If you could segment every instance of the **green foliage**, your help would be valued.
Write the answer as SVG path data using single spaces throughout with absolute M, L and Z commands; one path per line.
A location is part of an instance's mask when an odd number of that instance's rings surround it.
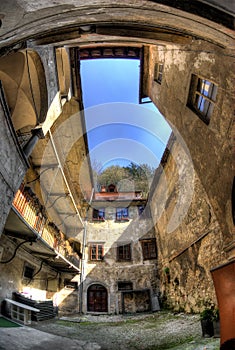
M 97 179 L 98 185 L 103 186 L 107 186 L 111 184 L 117 186 L 120 181 L 128 178 L 128 172 L 122 167 L 113 165 L 107 168 L 101 173 L 98 175 Z
M 206 320 L 213 321 L 214 313 L 214 311 L 211 307 L 210 309 L 208 308 L 204 309 L 200 314 L 200 319 L 202 320 Z
M 150 185 L 152 181 L 154 175 L 155 169 L 146 164 L 137 165 L 132 162 L 126 167 L 121 167 L 117 165 L 110 166 L 101 172 L 97 169 L 97 163 L 94 163 L 93 175 L 97 183 L 97 187 L 98 191 L 101 186 L 107 186 L 111 184 L 117 186 L 118 191 L 142 191 L 143 194 L 146 195 L 148 194 Z
M 219 321 L 220 320 L 219 309 L 217 308 L 213 310 L 213 320 L 215 321 Z

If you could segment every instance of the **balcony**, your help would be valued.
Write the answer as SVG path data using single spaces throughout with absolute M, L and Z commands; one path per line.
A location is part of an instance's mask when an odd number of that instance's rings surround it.
M 63 272 L 79 272 L 80 261 L 79 257 L 80 253 L 80 243 L 72 241 L 66 237 L 66 235 L 57 228 L 55 224 L 49 221 L 45 214 L 45 210 L 31 189 L 26 187 L 22 184 L 15 196 L 12 204 L 12 208 L 6 222 L 5 229 L 5 234 L 10 237 L 13 237 L 19 241 L 19 243 L 24 240 L 27 242 L 23 245 L 32 254 L 40 259 L 44 260 L 53 267 Z

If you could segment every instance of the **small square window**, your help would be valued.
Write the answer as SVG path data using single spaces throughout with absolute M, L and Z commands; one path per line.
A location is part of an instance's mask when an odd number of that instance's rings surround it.
M 143 205 L 139 205 L 138 208 L 138 213 L 140 217 L 143 213 L 145 208 L 145 206 Z
M 129 218 L 128 213 L 128 208 L 117 208 L 116 211 L 116 220 L 119 221 L 125 221 L 127 220 L 128 222 Z
M 121 281 L 119 282 L 118 283 L 118 291 L 120 291 L 133 290 L 133 283 L 131 282 Z
M 152 238 L 148 239 L 141 240 L 142 249 L 143 257 L 144 260 L 148 260 L 157 258 L 157 252 L 156 243 L 156 239 Z
M 27 265 L 29 264 L 25 264 L 23 272 L 23 276 L 24 278 L 32 280 L 34 275 L 35 268 L 32 268 L 34 267 Z
M 156 63 L 154 69 L 154 81 L 155 81 L 160 84 L 161 84 L 162 80 L 163 72 L 164 65 L 161 63 Z
M 127 261 L 131 260 L 131 244 L 127 244 L 125 245 L 121 245 L 117 247 L 117 260 L 120 261 Z
M 101 209 L 93 209 L 93 220 L 96 221 L 104 221 L 105 219 L 105 209 L 103 208 L 99 208 Z
M 77 290 L 78 288 L 78 283 L 70 280 L 71 279 L 65 279 L 64 282 L 64 286 L 66 289 L 70 289 Z
M 193 74 L 192 75 L 189 94 L 187 106 L 195 112 L 199 116 L 202 121 L 208 125 L 213 111 L 217 93 L 217 86 L 210 81 Z
M 95 243 L 90 245 L 90 260 L 101 261 L 103 260 L 104 252 L 104 248 L 103 244 L 95 244 Z

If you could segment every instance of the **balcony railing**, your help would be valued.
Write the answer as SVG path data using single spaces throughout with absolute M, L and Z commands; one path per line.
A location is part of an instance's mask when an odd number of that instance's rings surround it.
M 39 206 L 40 205 L 35 202 L 39 203 L 36 198 L 32 198 L 25 188 L 23 184 L 22 184 L 16 194 L 13 200 L 13 205 L 28 224 L 41 235 L 43 228 L 46 219 L 45 219 L 40 211 Z
M 77 253 L 73 249 L 66 238 L 66 237 L 54 224 L 49 222 L 47 218 L 43 214 L 43 208 L 36 196 L 33 194 L 31 189 L 26 187 L 22 184 L 17 192 L 15 196 L 12 204 L 22 218 L 27 222 L 30 227 L 40 235 L 41 239 L 45 241 L 48 245 L 67 259 L 72 260 L 74 265 L 79 265 L 79 259 Z

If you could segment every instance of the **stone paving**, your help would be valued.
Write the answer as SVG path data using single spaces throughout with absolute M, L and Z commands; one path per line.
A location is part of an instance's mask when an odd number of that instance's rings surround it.
M 111 350 L 165 350 L 169 349 L 174 350 L 219 350 L 220 339 L 216 338 L 203 338 L 201 334 L 200 320 L 198 315 L 173 314 L 166 312 L 158 312 L 160 313 L 129 315 L 114 315 L 116 316 L 102 315 L 98 316 L 92 315 L 77 315 L 66 317 L 61 317 L 51 320 L 34 323 L 30 326 L 24 326 L 17 328 L 0 328 L 0 350 L 43 350 L 47 349 L 54 350 Z
M 84 341 L 93 343 L 93 349 L 99 349 L 94 346 L 99 346 L 103 350 L 164 350 L 170 349 L 173 350 L 219 350 L 220 339 L 216 338 L 202 338 L 200 321 L 198 315 L 173 314 L 168 312 L 158 312 L 160 313 L 129 315 L 113 315 L 115 316 L 101 315 L 97 316 L 93 315 L 77 315 L 66 317 L 65 316 L 53 321 L 38 323 L 35 328 L 54 334 L 65 336 L 70 339 Z M 83 346 L 88 346 L 88 342 L 87 344 Z

